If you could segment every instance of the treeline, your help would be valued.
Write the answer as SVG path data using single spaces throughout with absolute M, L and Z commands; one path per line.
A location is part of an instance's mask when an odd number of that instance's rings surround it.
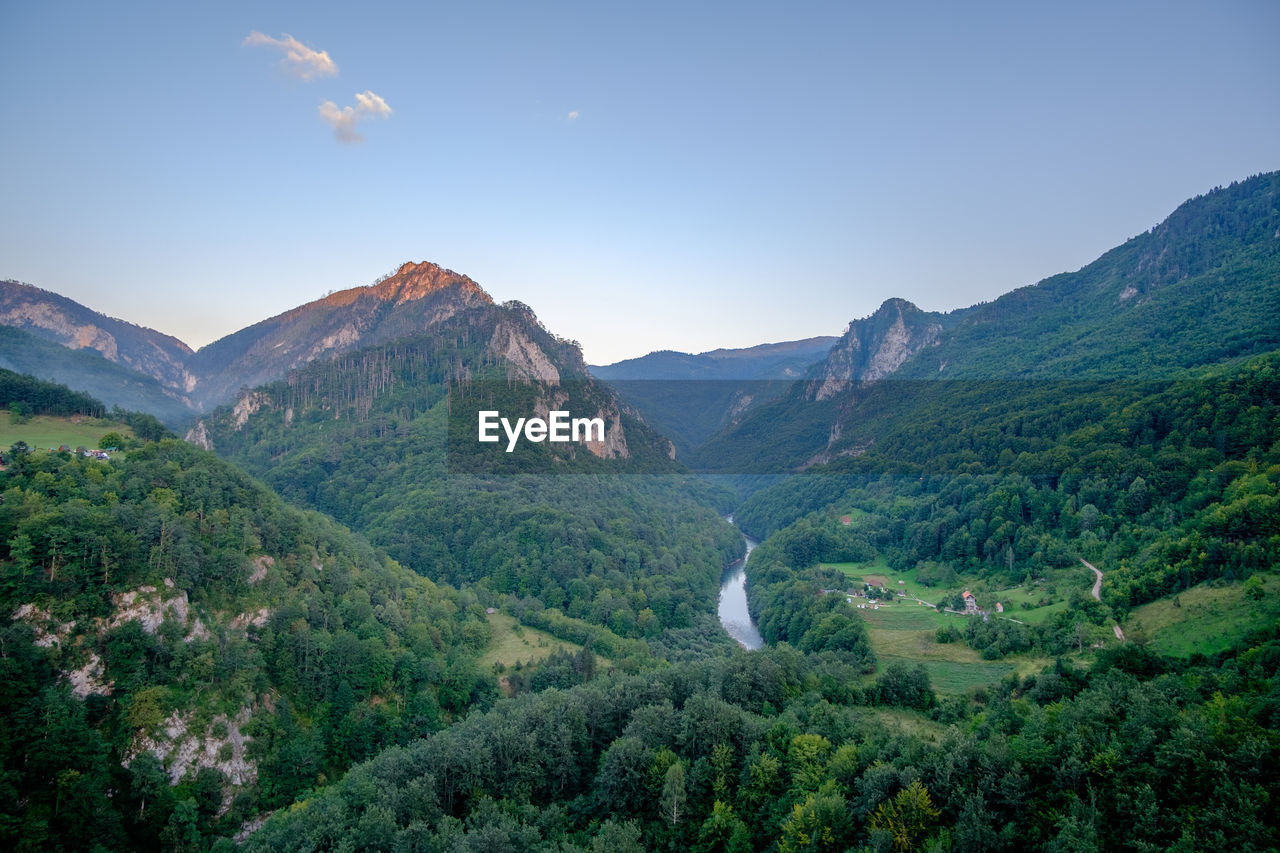
M 668 847 L 691 850 L 1035 850 L 1272 849 L 1280 840 L 1273 803 L 1280 790 L 1276 667 L 1280 645 L 1273 633 L 1249 649 L 1187 666 L 1130 646 L 1103 653 L 1090 672 L 1061 664 L 1034 677 L 1012 678 L 970 701 L 923 702 L 929 713 L 876 709 L 900 694 L 917 701 L 910 674 L 895 670 L 863 693 L 849 694 L 847 673 L 828 655 L 802 655 L 786 646 L 518 698 L 405 748 L 394 748 L 271 819 L 245 842 L 249 850 L 386 849 L 633 851 Z
M 118 407 L 113 407 L 110 413 L 110 419 L 127 425 L 137 437 L 145 441 L 159 441 L 163 439 L 175 437 L 174 433 L 155 417 L 149 413 L 124 410 Z
M 19 849 L 190 849 L 239 830 L 242 823 L 297 796 L 392 744 L 407 743 L 497 699 L 493 675 L 475 664 L 490 637 L 484 609 L 473 594 L 440 587 L 400 567 L 330 520 L 290 507 L 238 469 L 195 447 L 167 439 L 104 462 L 64 453 L 15 455 L 0 476 L 0 674 L 6 686 L 0 698 L 0 812 L 0 847 Z M 144 737 L 159 738 L 178 721 L 219 755 L 172 779 L 159 761 L 142 747 Z M 233 718 L 245 737 L 241 754 L 228 728 Z M 68 680 L 73 674 L 83 689 L 77 695 Z M 233 785 L 230 773 L 248 778 Z
M 99 418 L 106 416 L 106 406 L 86 393 L 73 391 L 62 385 L 44 381 L 31 376 L 0 368 L 0 407 L 8 407 L 11 413 L 21 416 L 48 415 L 67 417 L 78 415 Z

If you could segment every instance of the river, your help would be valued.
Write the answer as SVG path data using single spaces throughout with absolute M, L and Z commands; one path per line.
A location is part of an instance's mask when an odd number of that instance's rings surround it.
M 720 621 L 729 635 L 748 650 L 760 649 L 765 643 L 748 609 L 745 591 L 745 567 L 751 552 L 759 542 L 743 535 L 746 545 L 746 552 L 743 558 L 727 567 L 724 573 L 719 597 L 718 612 Z M 728 520 L 732 522 L 731 515 Z

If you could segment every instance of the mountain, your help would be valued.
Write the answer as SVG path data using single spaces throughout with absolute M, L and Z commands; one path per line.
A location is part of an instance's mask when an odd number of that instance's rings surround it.
M 0 282 L 0 367 L 35 376 L 86 392 L 110 405 L 152 414 L 173 428 L 185 423 L 193 415 L 189 393 L 196 380 L 184 367 L 191 350 L 176 338 L 95 312 L 63 296 L 12 280 Z
M 455 471 L 466 463 L 490 470 L 531 472 L 541 463 L 607 464 L 610 460 L 625 467 L 656 464 L 659 470 L 673 470 L 671 446 L 622 406 L 612 390 L 590 377 L 578 346 L 547 331 L 530 308 L 516 301 L 497 306 L 474 282 L 432 266 L 406 264 L 395 277 L 377 285 L 337 294 L 237 333 L 200 351 L 207 358 L 240 350 L 223 375 L 245 375 L 240 363 L 277 359 L 273 368 L 259 367 L 256 372 L 279 380 L 251 391 L 243 388 L 233 405 L 221 407 L 196 423 L 192 440 L 214 449 L 245 446 L 240 436 L 251 419 L 251 427 L 273 416 L 284 428 L 300 435 L 317 416 L 362 424 L 386 415 L 412 420 L 444 402 Z M 547 417 L 553 409 L 604 422 L 603 437 L 583 443 L 519 442 L 519 453 L 507 451 L 508 437 L 486 448 L 477 441 L 478 414 L 483 408 L 513 415 Z M 306 341 L 304 351 L 289 341 Z
M 404 263 L 394 274 L 370 286 L 343 290 L 248 327 L 205 346 L 189 358 L 189 366 L 197 377 L 192 396 L 200 411 L 228 401 L 242 386 L 251 388 L 284 377 L 288 370 L 321 358 L 421 332 L 467 309 L 493 304 L 491 299 L 472 279 L 430 263 Z
M 628 380 L 751 380 L 800 378 L 809 366 L 823 357 L 836 339 L 827 335 L 795 341 L 763 344 L 747 348 L 711 350 L 697 355 L 667 350 L 653 352 L 645 356 L 601 366 L 590 366 L 591 373 L 599 378 L 611 381 Z
M 64 365 L 64 359 L 55 357 L 40 375 L 85 386 L 84 390 L 111 403 L 121 384 L 159 390 L 182 405 L 188 417 L 232 399 L 238 390 L 283 378 L 289 369 L 350 350 L 420 332 L 466 309 L 493 304 L 489 296 L 471 279 L 430 263 L 406 263 L 391 275 L 370 286 L 344 290 L 260 322 L 194 351 L 174 338 L 106 316 L 59 295 L 14 282 L 0 283 L 0 325 L 22 330 L 71 350 L 89 351 L 131 372 L 89 367 L 85 359 Z M 166 420 L 173 423 L 172 405 L 155 398 L 148 411 L 166 410 Z M 34 367 L 33 359 L 11 358 L 15 371 Z M 508 343 L 519 349 L 519 340 Z
M 369 537 L 398 561 L 434 580 L 476 588 L 517 601 L 523 620 L 564 631 L 568 618 L 601 649 L 689 630 L 713 630 L 716 586 L 724 565 L 742 552 L 742 540 L 719 515 L 728 509 L 724 497 L 693 478 L 637 476 L 680 473 L 670 443 L 633 414 L 610 387 L 590 376 L 577 346 L 545 330 L 527 305 L 484 303 L 459 311 L 422 332 L 302 364 L 283 379 L 243 393 L 234 404 L 220 407 L 200 420 L 188 438 L 242 465 L 296 504 L 321 510 Z M 509 418 L 548 418 L 553 410 L 599 421 L 604 433 L 579 442 L 512 440 L 501 430 L 492 444 L 479 441 L 478 414 L 484 410 Z
M 665 350 L 610 365 L 589 367 L 591 374 L 612 384 L 648 422 L 671 438 L 682 458 L 716 432 L 740 420 L 747 411 L 785 391 L 793 379 L 801 378 L 812 364 L 823 357 L 836 338 L 816 337 L 798 341 L 764 344 L 742 349 L 716 349 L 698 355 Z
M 944 314 L 923 312 L 903 300 L 889 300 L 871 317 L 853 323 L 822 364 L 782 396 L 754 410 L 686 457 L 694 467 L 725 472 L 793 470 L 843 455 L 860 453 L 876 441 L 888 419 L 903 417 L 906 407 L 935 405 L 939 389 L 915 388 L 918 381 L 981 381 L 1142 380 L 1178 377 L 1203 366 L 1226 363 L 1280 348 L 1280 227 L 1280 174 L 1263 174 L 1187 201 L 1155 228 L 1130 240 L 1076 272 L 1057 275 L 982 304 Z
M 72 349 L 15 327 L 0 326 L 0 367 L 61 384 L 73 389 L 85 392 L 107 404 L 127 410 L 151 414 L 174 430 L 184 426 L 191 420 L 193 412 L 178 393 L 166 387 L 153 377 L 106 358 L 96 351 L 88 348 Z
M 870 317 L 851 322 L 846 331 L 829 350 L 821 364 L 814 365 L 806 379 L 805 396 L 814 400 L 825 400 L 843 393 L 851 384 L 873 382 L 891 375 L 908 360 L 926 348 L 938 345 L 944 328 L 944 315 L 923 311 L 906 300 L 894 298 L 887 301 Z
M 152 377 L 168 388 L 181 392 L 191 390 L 196 380 L 185 370 L 185 363 L 192 351 L 187 345 L 170 336 L 95 312 L 63 296 L 12 280 L 0 282 L 0 325 L 21 329 L 73 350 L 91 349 L 110 361 Z

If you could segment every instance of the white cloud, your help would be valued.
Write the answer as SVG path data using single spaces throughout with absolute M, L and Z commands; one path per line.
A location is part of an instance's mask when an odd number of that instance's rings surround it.
M 355 107 L 349 106 L 339 107 L 332 101 L 324 101 L 319 108 L 319 116 L 333 128 L 338 141 L 345 143 L 361 142 L 365 138 L 355 129 L 358 121 L 368 118 L 386 118 L 393 112 L 384 99 L 371 91 L 355 94 L 357 103 Z
M 579 117 L 579 111 L 574 110 L 567 113 L 567 120 L 573 122 L 571 121 L 576 121 Z
M 355 95 L 357 102 L 357 112 L 370 116 L 381 117 L 388 116 L 393 112 L 384 99 L 371 91 L 366 91 Z
M 257 31 L 252 31 L 241 44 L 252 46 L 266 46 L 275 48 L 283 52 L 284 56 L 280 64 L 286 72 L 300 79 L 307 81 L 320 77 L 333 76 L 339 72 L 337 66 L 325 51 L 317 51 L 303 44 L 288 34 L 282 34 L 282 38 L 278 39 L 270 37 Z

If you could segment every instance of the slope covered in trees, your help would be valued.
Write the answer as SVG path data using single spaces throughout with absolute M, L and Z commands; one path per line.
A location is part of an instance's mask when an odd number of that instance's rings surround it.
M 1047 567 L 1072 565 L 1082 556 L 1108 569 L 1104 600 L 1119 611 L 1210 579 L 1241 579 L 1280 564 L 1280 444 L 1280 355 L 1267 355 L 1232 367 L 1207 370 L 1197 379 L 1165 383 L 903 383 L 912 391 L 928 390 L 931 406 L 900 407 L 892 426 L 866 454 L 834 463 L 755 494 L 736 512 L 739 523 L 751 534 L 765 537 L 808 515 L 813 530 L 838 528 L 837 516 L 860 509 L 853 531 L 865 551 L 882 553 L 895 568 L 906 569 L 926 561 L 944 562 L 959 572 L 996 573 L 1013 585 Z M 814 548 L 793 551 L 793 563 L 834 559 L 817 538 Z
M 626 639 L 654 638 L 666 631 L 705 626 L 713 614 L 721 569 L 742 553 L 742 540 L 716 512 L 727 509 L 728 497 L 688 477 L 627 472 L 674 469 L 666 442 L 618 407 L 608 390 L 575 372 L 569 358 L 559 359 L 560 382 L 546 383 L 511 377 L 511 364 L 491 351 L 493 319 L 474 312 L 428 336 L 419 336 L 310 365 L 204 420 L 204 436 L 215 449 L 258 475 L 288 499 L 326 512 L 364 534 L 403 564 L 438 581 L 473 587 L 490 604 L 506 596 L 521 600 L 524 613 L 544 624 L 559 624 L 555 612 L 599 625 Z M 505 413 L 533 413 L 553 405 L 588 414 L 603 413 L 608 432 L 625 440 L 625 450 L 600 457 L 573 444 L 565 448 L 527 442 L 508 455 L 500 444 L 481 447 L 476 440 L 475 409 L 490 406 Z M 558 345 L 535 326 L 527 334 L 551 354 Z
M 104 401 L 108 407 L 114 406 L 133 411 L 144 412 L 157 418 L 169 427 L 175 429 L 185 424 L 194 414 L 185 404 L 173 396 L 154 378 L 112 361 L 91 350 L 74 350 L 15 327 L 0 326 L 0 367 L 22 374 L 34 376 L 52 384 L 61 385 Z
M 1125 380 L 1135 382 L 1183 378 L 1196 368 L 1229 363 L 1280 349 L 1280 331 L 1273 319 L 1280 314 L 1280 172 L 1260 175 L 1187 201 L 1154 229 L 1131 239 L 1076 272 L 1057 275 L 982 304 L 941 315 L 926 315 L 906 303 L 905 322 L 890 329 L 865 328 L 852 359 L 843 347 L 834 347 L 827 361 L 785 395 L 758 408 L 693 455 L 696 468 L 725 473 L 786 472 L 862 450 L 883 438 L 888 418 L 912 417 L 911 409 L 946 404 L 946 393 L 926 386 L 946 382 Z M 870 359 L 863 350 L 870 334 L 878 342 Z M 872 317 L 854 324 L 875 326 L 888 304 Z M 997 403 L 1002 389 L 989 384 L 985 388 Z M 888 378 L 890 391 L 870 389 Z
M 973 703 L 961 699 L 939 705 L 918 673 L 892 669 L 862 690 L 850 689 L 848 668 L 831 656 L 803 656 L 786 646 L 718 661 L 682 665 L 655 676 L 612 679 L 501 703 L 491 711 L 355 768 L 343 781 L 277 814 L 246 843 L 249 850 L 390 849 L 617 851 L 654 850 L 1046 850 L 1271 849 L 1280 840 L 1273 808 L 1277 793 L 1277 640 L 1274 633 L 1252 648 L 1195 665 L 1179 664 L 1133 648 L 1106 653 L 1088 673 L 1063 665 L 1026 680 L 1011 679 Z
M 384 749 L 438 729 L 469 708 L 497 698 L 491 675 L 474 665 L 489 636 L 484 614 L 473 595 L 436 586 L 375 552 L 362 540 L 320 516 L 292 508 L 234 467 L 197 448 L 167 439 L 106 462 L 64 453 L 10 453 L 0 479 L 0 664 L 5 686 L 1 699 L 0 782 L 5 792 L 0 834 L 7 849 L 180 849 L 239 830 L 240 824 Z

